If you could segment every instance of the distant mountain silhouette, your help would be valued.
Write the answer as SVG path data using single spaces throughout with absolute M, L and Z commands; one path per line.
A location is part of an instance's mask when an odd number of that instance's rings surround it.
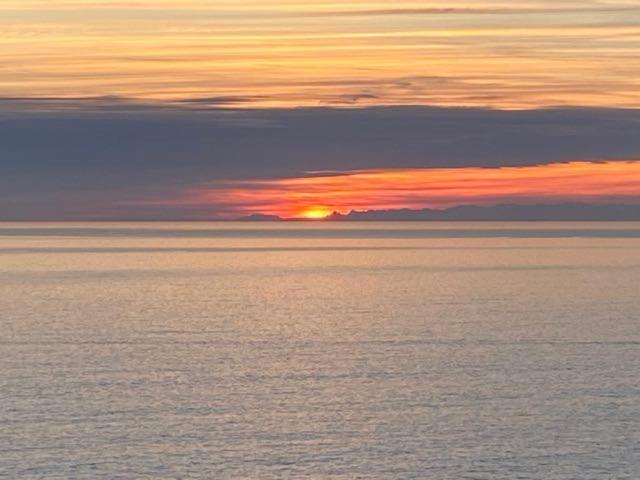
M 280 217 L 275 215 L 260 214 L 254 214 L 237 219 L 237 221 L 258 222 L 279 221 L 284 220 Z
M 568 204 L 530 205 L 506 204 L 491 206 L 483 206 L 465 205 L 443 210 L 424 209 L 418 210 L 403 209 L 399 210 L 385 210 L 353 211 L 345 216 L 335 212 L 327 219 L 333 221 L 640 221 L 640 205 L 606 205 Z
M 335 212 L 322 221 L 640 221 L 640 205 L 613 204 L 609 205 L 597 205 L 573 203 L 541 205 L 504 204 L 493 206 L 486 206 L 464 205 L 442 210 L 428 209 L 414 210 L 410 209 L 355 211 L 345 214 Z M 285 221 L 276 215 L 255 214 L 238 220 L 245 221 Z

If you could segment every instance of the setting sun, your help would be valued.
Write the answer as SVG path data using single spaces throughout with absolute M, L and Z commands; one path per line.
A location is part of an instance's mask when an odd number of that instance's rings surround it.
M 333 210 L 328 207 L 316 206 L 314 207 L 310 207 L 305 209 L 301 211 L 299 217 L 307 219 L 322 219 L 327 217 L 333 213 Z

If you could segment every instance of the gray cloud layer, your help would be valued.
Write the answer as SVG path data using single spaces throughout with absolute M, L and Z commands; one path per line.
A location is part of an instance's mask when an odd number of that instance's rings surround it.
M 10 98 L 0 99 L 0 219 L 94 218 L 107 217 L 138 218 L 194 218 L 204 213 L 178 208 L 172 211 L 144 204 L 148 200 L 170 197 L 190 185 L 222 179 L 275 178 L 315 171 L 405 167 L 444 167 L 526 165 L 581 160 L 640 159 L 640 110 L 569 108 L 528 111 L 501 111 L 478 109 L 452 109 L 417 107 L 392 107 L 341 109 L 241 110 L 208 108 L 213 104 L 223 105 L 230 99 L 217 97 L 181 106 L 142 104 L 115 98 L 66 100 L 48 99 L 38 101 Z

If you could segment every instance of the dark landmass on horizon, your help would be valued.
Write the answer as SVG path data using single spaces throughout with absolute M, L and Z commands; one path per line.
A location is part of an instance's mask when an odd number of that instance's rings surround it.
M 577 204 L 564 204 L 533 205 L 511 204 L 502 204 L 494 206 L 486 206 L 464 205 L 442 210 L 430 209 L 421 209 L 415 210 L 409 209 L 385 210 L 353 211 L 347 214 L 334 213 L 320 221 L 640 221 L 640 205 L 615 204 L 609 205 Z M 249 216 L 240 218 L 235 221 L 319 221 L 309 219 L 284 219 L 274 215 L 254 214 Z

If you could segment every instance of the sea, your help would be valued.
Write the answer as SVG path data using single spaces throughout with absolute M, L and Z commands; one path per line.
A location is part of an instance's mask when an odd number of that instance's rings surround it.
M 640 478 L 640 223 L 367 223 L 343 222 L 209 223 L 0 223 L 0 479 L 265 479 L 636 480 Z

